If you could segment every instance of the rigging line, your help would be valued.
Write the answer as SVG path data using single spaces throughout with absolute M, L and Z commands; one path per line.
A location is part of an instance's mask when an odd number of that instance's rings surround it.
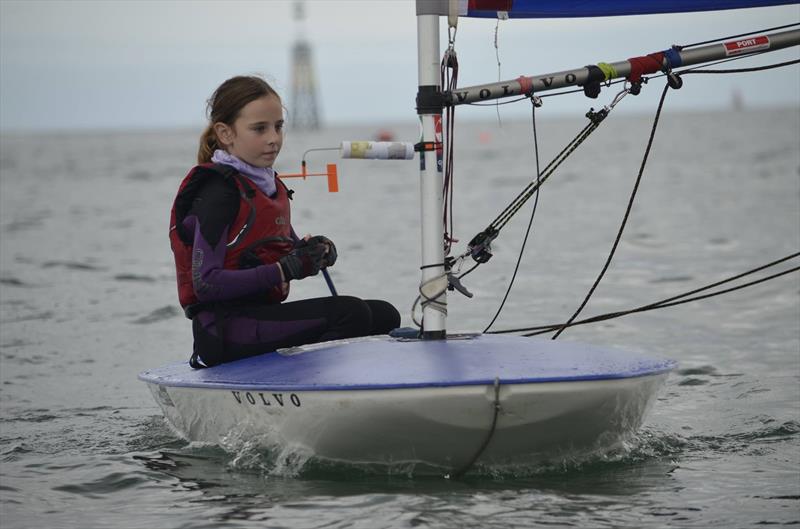
M 539 95 L 539 97 L 543 98 L 564 95 L 576 93 L 579 93 L 583 94 L 584 92 L 583 88 L 577 88 L 579 89 L 568 90 Z M 621 81 L 616 81 L 619 82 L 623 82 Z
M 673 70 L 675 74 L 691 73 L 695 71 L 699 68 L 755 57 L 769 52 L 769 50 L 765 51 L 728 58 L 696 66 L 695 68 L 677 69 Z M 720 70 L 719 73 L 734 73 L 763 70 L 792 65 L 800 61 L 795 60 L 762 67 L 756 67 L 752 69 L 728 70 Z M 556 92 L 544 93 L 538 96 L 543 99 L 549 97 L 580 93 L 585 93 L 581 87 L 576 89 L 567 90 Z M 529 98 L 525 97 L 521 97 L 516 99 L 495 103 L 486 103 L 474 102 L 466 104 L 473 106 L 491 106 L 517 103 Z M 626 82 L 626 79 L 617 79 L 606 83 L 602 86 L 611 86 L 617 84 Z M 649 76 L 650 79 L 655 79 L 666 76 L 666 74 L 657 74 Z M 703 73 L 717 73 L 717 71 L 711 72 L 700 71 Z
M 582 87 L 575 89 L 567 90 L 556 92 L 552 92 L 545 94 L 540 95 L 539 97 L 543 98 L 578 93 L 584 94 L 584 90 Z M 600 86 L 609 87 L 616 84 L 628 82 L 624 77 L 619 79 L 606 81 Z
M 749 270 L 690 291 L 683 293 L 635 308 L 622 311 L 607 313 L 595 316 L 573 323 L 574 325 L 609 319 L 608 316 L 615 315 L 625 315 L 630 313 L 658 308 L 662 305 L 668 303 L 720 286 L 775 266 L 792 259 L 800 257 L 800 251 Z M 563 324 L 550 324 L 525 328 L 514 329 L 510 329 L 499 331 L 494 331 L 493 334 L 510 333 L 544 329 L 554 329 Z
M 476 102 L 466 103 L 467 105 L 480 107 L 481 106 L 490 106 L 511 104 L 520 102 L 529 99 L 528 95 L 514 99 L 500 102 L 499 98 L 497 103 L 486 103 Z M 583 88 L 576 88 L 578 89 L 567 90 L 558 92 L 544 93 L 537 96 L 543 99 L 549 97 L 579 93 L 583 94 L 584 92 Z M 612 85 L 626 82 L 626 79 L 620 79 L 606 82 L 603 86 L 612 86 Z M 742 56 L 737 58 L 743 58 Z
M 532 195 L 538 188 L 552 173 L 552 171 L 547 172 L 551 167 L 555 168 L 580 145 L 598 125 L 598 123 L 591 123 L 569 144 L 545 169 L 544 179 L 538 180 L 536 184 L 532 183 L 527 186 L 520 193 L 498 216 L 489 226 L 490 229 L 497 231 L 505 225 L 510 219 Z M 663 100 L 659 104 L 659 114 Z M 651 142 L 648 146 L 648 152 L 652 144 Z M 766 69 L 769 67 L 758 67 Z M 656 77 L 661 77 L 664 75 L 660 75 Z
M 453 237 L 454 229 L 454 214 L 453 210 L 454 192 L 454 175 L 453 171 L 454 155 L 454 128 L 455 106 L 449 106 L 444 110 L 443 136 L 443 159 L 444 167 L 443 190 L 443 215 L 444 235 L 445 255 L 449 254 L 455 238 Z M 446 50 L 441 63 L 440 81 L 442 87 L 446 87 L 448 91 L 453 91 L 457 88 L 458 70 L 458 64 L 457 55 L 452 45 Z
M 603 321 L 620 317 L 635 313 L 643 312 L 680 305 L 713 297 L 749 287 L 795 272 L 800 271 L 800 265 L 756 280 L 715 292 L 671 302 L 661 302 L 639 307 L 625 311 L 601 315 L 571 323 L 569 326 L 574 326 Z M 530 333 L 525 334 L 524 336 L 532 336 L 549 333 L 559 327 L 559 325 L 554 325 L 545 329 Z
M 576 89 L 566 90 L 557 92 L 543 93 L 537 96 L 543 99 L 549 97 L 579 93 L 583 94 L 584 92 L 583 88 L 578 88 Z M 508 104 L 517 103 L 529 98 L 525 96 L 519 98 L 497 103 L 486 103 L 476 102 L 466 103 L 467 105 L 474 106 L 494 106 L 497 104 L 503 105 Z M 626 79 L 616 79 L 618 80 L 608 81 L 602 85 L 608 87 L 617 84 L 626 82 Z M 739 59 L 749 56 L 757 55 L 753 54 L 736 58 Z M 656 76 L 657 78 L 664 75 Z M 733 58 L 728 60 L 734 60 Z
M 747 68 L 718 70 L 709 70 L 693 69 L 677 72 L 681 74 L 687 73 L 714 74 L 721 74 L 742 73 L 759 71 L 772 69 L 796 64 L 800 63 L 800 59 L 794 60 L 764 66 Z
M 674 73 L 682 73 L 687 72 L 701 68 L 707 67 L 734 61 L 738 61 L 758 57 L 767 53 L 770 53 L 775 50 L 763 50 L 725 58 L 697 64 L 691 67 L 685 67 L 682 69 L 678 69 L 674 70 Z M 662 73 L 658 75 L 653 76 L 653 78 L 661 77 L 667 74 Z
M 580 137 L 586 134 L 589 129 L 594 125 L 590 122 L 578 134 L 545 168 L 542 172 L 537 173 L 537 183 L 532 182 L 528 184 L 496 218 L 490 223 L 489 227 L 492 228 L 496 224 L 503 220 L 519 201 L 527 201 L 526 194 L 535 190 L 535 186 L 540 185 L 539 180 L 539 176 L 547 174 L 541 182 L 542 184 L 549 174 L 549 171 L 554 165 L 561 158 L 566 157 L 565 154 L 573 143 Z
M 514 99 L 500 102 L 499 98 L 497 103 L 491 103 L 471 102 L 465 104 L 472 106 L 490 106 L 511 104 L 520 102 L 529 99 L 528 96 L 525 96 Z M 576 93 L 584 93 L 583 87 L 577 89 L 569 90 L 538 95 L 538 97 L 543 98 Z M 605 86 L 609 86 L 620 83 L 625 82 L 625 79 L 608 82 Z
M 461 275 L 457 276 L 459 280 L 460 279 L 461 279 L 472 272 L 473 271 L 480 266 L 481 262 L 476 262 L 474 266 L 473 266 L 463 273 Z
M 448 228 L 445 235 L 446 255 L 450 253 L 452 243 L 456 241 L 455 237 L 454 216 L 454 174 L 453 170 L 454 156 L 454 116 L 455 112 L 454 108 L 448 111 L 447 126 L 447 156 L 446 160 L 447 166 L 446 172 L 447 176 L 446 193 L 443 198 L 446 200 L 445 211 L 445 226 Z
M 736 61 L 757 57 L 761 55 L 769 52 L 769 50 L 756 52 L 720 59 L 695 65 L 691 67 L 687 67 L 680 69 L 673 70 L 674 73 L 685 73 L 700 68 Z M 652 77 L 656 78 L 665 76 L 667 74 L 661 73 Z
M 730 62 L 753 58 L 770 52 L 770 50 L 762 51 L 713 61 L 686 68 L 673 70 L 673 73 L 681 75 L 687 73 L 694 73 L 700 69 Z M 794 60 L 781 63 L 777 63 L 769 65 L 754 67 L 752 69 L 713 70 L 708 73 L 736 73 L 750 71 L 766 70 L 795 64 L 800 61 Z M 657 79 L 661 77 L 665 77 L 667 73 L 659 73 L 651 76 L 650 79 Z
M 519 254 L 512 277 L 510 281 L 502 301 L 494 316 L 491 321 L 483 331 L 483 334 L 487 332 L 495 322 L 499 316 L 508 298 L 518 272 L 524 252 L 531 230 L 532 225 L 536 212 L 540 195 L 538 191 L 541 179 L 538 140 L 536 122 L 536 101 L 531 97 L 532 117 L 532 123 L 536 169 L 537 181 L 536 194 L 530 218 L 522 245 Z
M 693 68 L 677 69 L 673 70 L 675 74 L 691 73 L 695 71 L 699 68 L 755 57 L 769 52 L 770 50 L 764 51 L 728 58 L 699 65 Z M 753 69 L 729 70 L 720 70 L 719 73 L 734 73 L 763 70 L 792 65 L 800 61 L 795 60 L 762 67 L 756 67 Z M 466 104 L 472 106 L 491 106 L 517 103 L 529 98 L 527 96 L 515 99 L 493 103 L 472 102 Z M 545 98 L 578 93 L 584 93 L 582 88 L 540 94 L 539 98 Z M 626 79 L 619 79 L 603 83 L 606 87 L 626 82 Z M 666 74 L 656 74 L 648 77 L 651 79 L 655 79 L 666 76 Z M 717 73 L 716 71 L 712 72 L 708 72 L 702 71 L 702 73 Z M 790 25 L 783 27 L 790 27 Z
M 609 267 L 622 236 L 625 227 L 631 211 L 653 142 L 666 95 L 669 89 L 669 83 L 664 86 L 661 96 L 648 142 L 629 202 L 612 248 L 602 269 L 588 293 L 579 307 L 563 326 L 553 335 L 552 340 L 557 339 L 563 332 L 577 317 L 586 305 Z
M 432 309 L 436 310 L 446 315 L 447 313 L 447 305 L 438 300 L 446 291 L 447 287 L 437 292 L 432 296 L 428 296 L 423 290 L 429 285 L 446 278 L 445 274 L 442 275 L 436 276 L 421 284 L 418 290 L 419 294 L 412 305 L 411 312 L 412 321 L 421 329 L 423 328 L 424 318 L 424 312 L 423 315 L 423 321 L 417 321 L 415 314 L 416 308 L 419 304 L 421 306 L 423 311 L 426 306 L 430 305 Z
M 530 190 L 526 192 L 516 204 L 512 203 L 507 209 L 508 213 L 502 214 L 496 219 L 490 227 L 498 231 L 504 227 L 509 221 L 523 206 L 539 188 L 555 171 L 588 137 L 600 124 L 593 121 L 579 137 L 574 140 L 566 149 L 548 165 L 542 178 L 537 180 L 536 184 L 530 184 L 525 188 Z M 548 170 L 551 165 L 552 169 Z M 500 222 L 495 226 L 494 224 Z
M 482 106 L 488 107 L 490 106 L 495 107 L 493 106 L 505 105 L 520 102 L 528 99 L 528 96 L 522 96 L 514 100 L 501 101 L 500 99 L 494 100 L 497 102 L 492 103 L 488 103 L 474 102 L 466 103 L 466 105 L 479 107 Z
M 756 33 L 764 33 L 796 26 L 800 25 L 800 23 L 794 23 L 790 24 L 748 32 L 736 35 L 733 35 L 691 44 L 688 45 L 678 46 L 679 49 L 684 49 L 731 39 L 735 39 L 741 37 L 755 34 Z
M 502 80 L 501 75 L 501 63 L 499 53 L 499 45 L 498 41 L 500 18 L 498 17 L 495 28 L 494 33 L 494 45 L 497 63 L 498 81 L 499 82 Z M 499 126 L 502 126 L 499 108 L 499 98 L 495 105 L 497 116 Z
M 453 471 L 451 475 L 446 477 L 460 478 L 469 470 L 483 453 L 492 439 L 496 429 L 498 417 L 501 410 L 500 399 L 500 382 L 498 377 L 495 377 L 493 386 L 494 390 L 494 399 L 492 407 L 493 411 L 493 415 L 491 425 L 486 437 L 478 450 L 469 461 L 458 469 Z

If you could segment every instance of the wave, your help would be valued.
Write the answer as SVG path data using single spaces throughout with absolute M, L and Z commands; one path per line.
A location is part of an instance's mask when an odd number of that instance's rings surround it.
M 464 479 L 487 478 L 494 480 L 522 479 L 558 475 L 566 476 L 578 473 L 612 471 L 643 465 L 661 465 L 666 473 L 680 466 L 681 460 L 698 454 L 752 452 L 754 444 L 796 440 L 800 429 L 800 421 L 787 421 L 750 431 L 714 436 L 701 435 L 688 436 L 646 428 L 628 440 L 609 450 L 564 456 L 555 456 L 545 461 L 539 456 L 510 465 L 477 464 L 465 474 Z M 279 478 L 322 479 L 351 479 L 359 477 L 450 478 L 451 469 L 415 462 L 402 462 L 387 464 L 360 464 L 317 458 L 307 447 L 282 445 L 267 437 L 246 438 L 233 432 L 221 445 L 185 442 L 177 451 L 160 451 L 148 458 L 142 458 L 148 465 L 172 472 L 179 468 L 187 480 L 194 472 L 191 466 L 225 468 L 230 471 L 250 473 Z M 182 461 L 187 464 L 181 465 L 174 462 Z M 165 465 L 165 459 L 173 462 Z
M 138 324 L 147 324 L 156 323 L 183 314 L 177 308 L 171 305 L 167 305 L 154 310 L 147 314 L 132 321 L 131 323 Z

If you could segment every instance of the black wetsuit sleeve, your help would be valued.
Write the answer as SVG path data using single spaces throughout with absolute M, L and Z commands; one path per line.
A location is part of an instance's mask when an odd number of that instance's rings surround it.
M 195 216 L 204 239 L 212 248 L 217 246 L 223 235 L 233 224 L 238 214 L 239 206 L 239 194 L 236 187 L 220 178 L 209 178 L 198 192 L 187 216 Z

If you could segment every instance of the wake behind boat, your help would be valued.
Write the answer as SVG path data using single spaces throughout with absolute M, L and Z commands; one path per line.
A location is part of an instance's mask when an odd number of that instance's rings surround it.
M 231 436 L 259 439 L 266 446 L 295 446 L 323 459 L 370 464 L 418 463 L 448 469 L 461 469 L 476 459 L 484 464 L 509 464 L 606 451 L 635 432 L 674 363 L 588 345 L 512 336 L 466 335 L 431 341 L 383 336 L 308 345 L 196 371 L 183 362 L 141 373 L 170 423 L 185 438 L 222 445 Z

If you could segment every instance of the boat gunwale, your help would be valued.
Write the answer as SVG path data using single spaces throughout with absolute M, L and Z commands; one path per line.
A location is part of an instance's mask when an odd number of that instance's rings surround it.
M 300 384 L 282 385 L 278 384 L 266 385 L 254 383 L 238 383 L 234 381 L 175 381 L 169 377 L 149 375 L 152 369 L 138 374 L 139 380 L 165 387 L 247 391 L 315 392 L 328 391 L 353 391 L 438 388 L 469 386 L 492 386 L 495 382 L 495 378 L 452 381 L 440 381 L 387 384 L 354 384 L 350 385 L 338 384 Z M 500 386 L 511 385 L 557 383 L 582 382 L 633 379 L 661 375 L 673 371 L 677 366 L 677 362 L 665 359 L 661 367 L 634 373 L 593 374 L 574 376 L 559 376 L 536 378 L 504 379 L 498 378 Z M 182 362 L 165 367 L 183 365 L 188 367 L 188 363 Z

